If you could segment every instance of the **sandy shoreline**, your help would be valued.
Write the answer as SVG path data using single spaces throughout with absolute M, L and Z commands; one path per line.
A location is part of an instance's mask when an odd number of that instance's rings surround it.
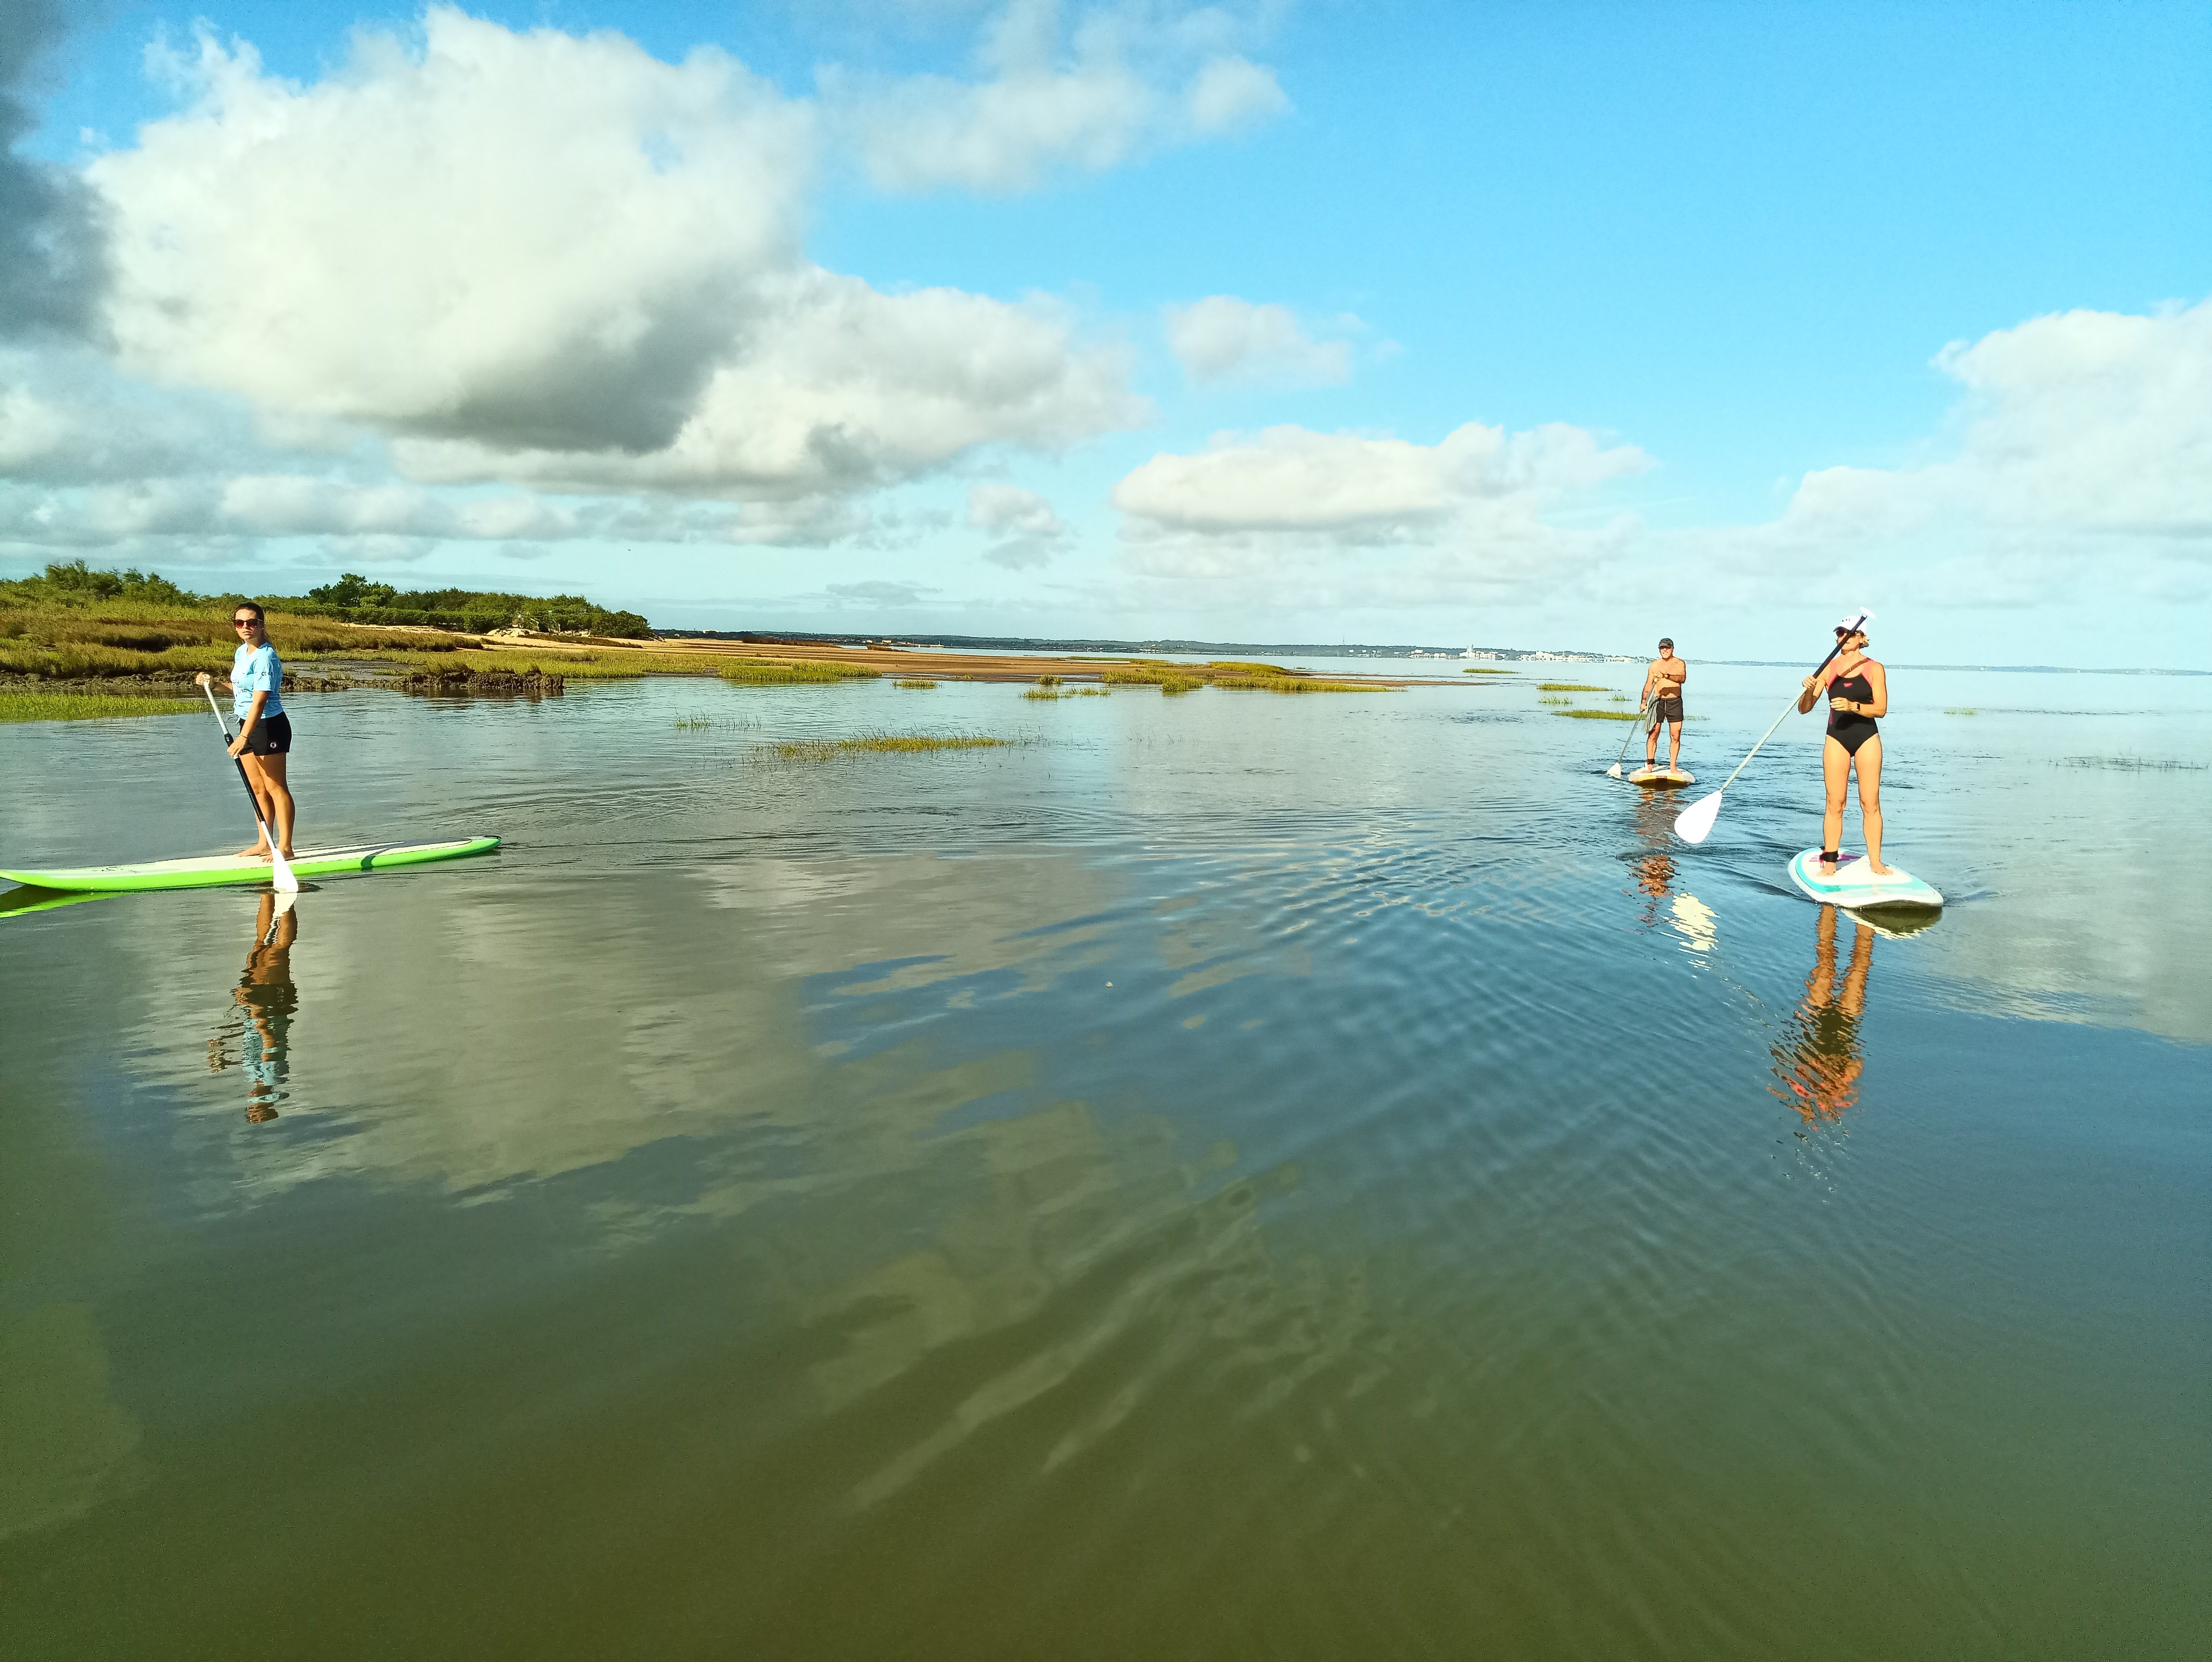
M 1050 674 L 1073 682 L 1097 682 L 1109 669 L 1182 661 L 1133 656 L 1016 654 L 917 650 L 882 641 L 855 648 L 814 640 L 733 640 L 718 638 L 665 636 L 648 641 L 538 635 L 522 640 L 469 637 L 473 643 L 506 651 L 565 652 L 605 658 L 612 652 L 632 651 L 659 657 L 697 657 L 702 673 L 717 673 L 720 659 L 738 658 L 776 661 L 836 662 L 874 670 L 888 678 L 923 678 L 993 682 L 1028 682 Z M 1347 673 L 1333 668 L 1325 672 L 1329 680 L 1357 682 L 1381 688 L 1482 685 L 1491 678 L 1477 676 L 1431 677 Z M 1293 670 L 1301 666 L 1287 662 L 1280 667 Z

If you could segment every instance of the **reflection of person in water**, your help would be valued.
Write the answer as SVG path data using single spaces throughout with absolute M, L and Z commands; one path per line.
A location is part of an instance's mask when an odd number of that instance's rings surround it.
M 210 1072 L 219 1072 L 234 1066 L 244 1067 L 249 1081 L 246 1113 L 248 1121 L 261 1123 L 278 1118 L 277 1104 L 287 1096 L 289 1025 L 299 1002 L 288 958 L 299 929 L 296 908 L 276 912 L 276 895 L 272 892 L 261 895 L 253 944 L 233 998 L 240 1013 L 224 1023 L 208 1046 Z M 231 1057 L 227 1041 L 235 1035 L 241 1042 L 239 1057 Z
M 1645 843 L 1645 853 L 1635 863 L 1638 889 L 1650 900 L 1644 910 L 1643 925 L 1647 930 L 1657 928 L 1660 904 L 1669 897 L 1677 870 L 1673 855 L 1672 815 L 1668 805 L 1652 792 L 1641 792 L 1636 805 L 1637 828 Z
M 1812 1124 L 1837 1121 L 1855 1102 L 1864 1064 L 1858 1039 L 1875 933 L 1865 921 L 1854 918 L 1855 934 L 1848 962 L 1838 980 L 1837 961 L 1838 907 L 1825 905 L 1820 908 L 1815 961 L 1786 1040 L 1775 1046 L 1776 1074 L 1784 1089 L 1778 1090 Z

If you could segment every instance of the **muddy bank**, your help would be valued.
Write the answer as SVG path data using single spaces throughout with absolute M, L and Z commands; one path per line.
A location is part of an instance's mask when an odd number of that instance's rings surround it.
M 544 698 L 562 696 L 564 690 L 564 677 L 534 668 L 522 672 L 496 668 L 473 668 L 461 664 L 418 670 L 387 684 L 410 695 L 434 696 Z

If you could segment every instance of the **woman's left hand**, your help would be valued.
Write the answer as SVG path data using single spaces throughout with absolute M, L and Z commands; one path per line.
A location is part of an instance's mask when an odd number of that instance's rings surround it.
M 228 747 L 228 754 L 234 759 L 239 758 L 246 752 L 246 736 L 241 733 Z

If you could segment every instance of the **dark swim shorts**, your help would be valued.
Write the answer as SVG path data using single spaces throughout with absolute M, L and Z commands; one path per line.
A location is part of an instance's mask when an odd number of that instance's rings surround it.
M 1681 723 L 1684 719 L 1682 699 L 1679 696 L 1658 699 L 1655 707 L 1656 715 L 1659 720 L 1668 723 Z
M 267 755 L 289 754 L 292 740 L 292 732 L 288 715 L 280 713 L 258 721 L 248 736 L 245 749 L 247 753 Z

